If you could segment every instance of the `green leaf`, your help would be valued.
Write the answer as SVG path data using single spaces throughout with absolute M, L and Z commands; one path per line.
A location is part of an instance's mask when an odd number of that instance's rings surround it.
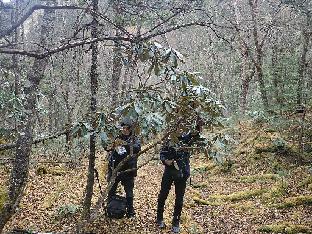
M 134 102 L 134 108 L 137 114 L 139 115 L 143 112 L 143 108 L 142 110 L 140 103 L 136 102 L 135 104 Z
M 171 113 L 173 109 L 172 108 L 168 102 L 165 102 L 164 104 L 165 108 L 168 113 Z
M 157 62 L 155 65 L 154 72 L 156 76 L 159 76 L 160 74 L 161 69 L 159 64 Z
M 101 132 L 100 134 L 100 138 L 103 143 L 107 143 L 109 139 L 107 133 L 105 132 Z
M 71 133 L 73 137 L 81 136 L 80 124 L 79 123 L 77 124 L 72 128 Z

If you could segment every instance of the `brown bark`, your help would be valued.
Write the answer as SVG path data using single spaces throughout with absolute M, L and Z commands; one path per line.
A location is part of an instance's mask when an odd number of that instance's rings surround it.
M 88 219 L 90 215 L 91 202 L 93 193 L 94 182 L 95 164 L 95 150 L 96 138 L 96 134 L 93 130 L 93 132 L 90 136 L 89 154 L 88 177 L 87 182 L 84 202 L 83 207 L 83 218 Z M 91 54 L 92 52 L 91 59 L 90 79 L 91 87 L 91 101 L 90 105 L 91 115 L 91 121 L 94 131 L 96 127 L 95 125 L 96 119 L 97 100 L 96 98 L 98 86 L 98 43 L 96 42 L 91 45 Z M 97 38 L 98 32 L 98 19 L 97 14 L 93 14 L 93 18 L 91 26 L 91 38 Z M 92 8 L 94 13 L 98 13 L 98 0 L 92 0 Z
M 303 101 L 304 85 L 305 81 L 304 80 L 307 68 L 307 56 L 310 38 L 311 36 L 311 32 L 309 32 L 309 28 L 311 24 L 311 17 L 309 13 L 307 16 L 307 22 L 306 26 L 302 30 L 302 48 L 299 60 L 298 78 L 297 89 L 297 105 L 299 106 L 303 105 Z
M 248 2 L 251 10 L 252 24 L 252 30 L 255 49 L 254 65 L 255 65 L 256 76 L 258 80 L 263 106 L 265 110 L 268 110 L 269 106 L 266 90 L 266 89 L 263 77 L 263 71 L 262 67 L 263 59 L 262 42 L 261 44 L 259 40 L 260 40 L 258 32 L 257 12 L 258 10 L 258 0 L 249 0 Z
M 131 78 L 133 74 L 134 64 L 135 62 L 133 60 L 133 52 L 131 51 L 129 51 L 128 58 L 127 57 L 128 62 L 125 68 L 124 74 L 121 86 L 121 89 L 122 97 L 125 98 L 127 93 L 126 91 L 128 87 L 129 89 L 128 85 Z
M 252 60 L 250 56 L 249 49 L 249 48 L 246 42 L 243 38 L 240 28 L 242 16 L 241 15 L 237 4 L 238 4 L 237 0 L 235 0 L 233 3 L 236 20 L 236 23 L 235 28 L 238 36 L 240 53 L 241 55 L 241 67 L 240 71 L 241 87 L 241 91 L 239 100 L 240 102 L 240 109 L 242 113 L 245 113 L 247 106 L 247 97 L 249 89 L 250 82 L 254 76 L 255 70 L 254 66 L 252 64 Z
M 33 138 L 34 116 L 35 112 L 36 94 L 40 81 L 42 78 L 46 67 L 48 63 L 48 59 L 43 59 L 41 60 L 35 59 L 32 67 L 27 76 L 29 83 L 24 89 L 25 99 L 24 105 L 23 118 L 18 127 L 19 136 L 16 145 L 16 150 L 13 168 L 11 172 L 9 190 L 9 199 L 1 211 L 0 216 L 0 232 L 2 231 L 6 223 L 14 213 L 20 202 L 25 187 L 27 182 L 29 169 L 29 160 Z M 47 40 L 54 27 L 54 10 L 45 10 L 41 27 L 40 38 L 41 45 L 46 45 Z
M 122 70 L 123 65 L 122 63 L 121 44 L 120 42 L 115 42 L 115 47 L 113 51 L 113 61 L 112 68 L 111 87 L 111 91 L 110 89 L 111 95 L 111 106 L 115 106 L 118 102 L 118 94 L 120 90 L 119 86 Z M 120 33 L 118 29 L 116 29 L 116 36 L 119 36 L 119 32 Z
M 282 104 L 281 93 L 280 80 L 279 76 L 278 67 L 278 51 L 277 40 L 275 40 L 273 41 L 272 52 L 272 61 L 271 65 L 273 86 L 274 88 L 273 93 L 274 91 L 274 96 L 275 102 L 280 112 L 282 111 L 283 103 Z

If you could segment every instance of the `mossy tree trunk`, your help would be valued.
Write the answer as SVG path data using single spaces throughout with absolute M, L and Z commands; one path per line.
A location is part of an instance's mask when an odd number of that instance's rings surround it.
M 311 27 L 312 26 L 312 22 L 311 17 L 312 19 L 311 13 L 307 13 L 306 20 L 306 25 L 303 26 L 301 34 L 302 34 L 302 47 L 299 60 L 298 78 L 297 89 L 297 105 L 299 106 L 303 105 L 304 100 L 303 102 L 304 97 L 303 96 L 304 90 L 305 76 L 307 68 L 307 56 L 309 45 L 310 40 L 312 32 L 311 32 L 309 27 Z
M 90 79 L 91 87 L 91 101 L 90 105 L 91 117 L 91 121 L 93 129 L 91 136 L 90 134 L 89 156 L 88 177 L 87 182 L 84 202 L 83 207 L 83 218 L 88 219 L 90 215 L 91 202 L 93 193 L 94 182 L 95 164 L 95 157 L 96 135 L 95 130 L 97 102 L 98 77 L 98 43 L 96 42 L 91 44 L 91 54 L 92 52 L 91 59 Z M 91 38 L 98 38 L 98 0 L 92 0 L 93 16 L 91 32 Z
M 0 216 L 0 232 L 2 231 L 5 225 L 14 213 L 19 204 L 28 179 L 29 167 L 29 162 L 33 138 L 33 131 L 35 119 L 36 105 L 36 97 L 40 81 L 43 77 L 48 61 L 48 57 L 43 59 L 35 59 L 31 68 L 27 75 L 27 79 L 28 81 L 24 88 L 24 93 L 25 97 L 23 106 L 24 108 L 21 121 L 18 122 L 18 139 L 16 145 L 16 152 L 10 177 L 9 194 L 9 199 L 1 211 Z M 51 33 L 53 32 L 55 19 L 55 10 L 50 9 L 48 10 L 44 10 L 44 13 L 40 33 L 40 43 L 43 47 L 47 45 L 47 41 L 50 37 Z
M 243 37 L 241 30 L 241 25 L 242 17 L 240 11 L 238 7 L 238 2 L 234 0 L 233 4 L 235 17 L 235 30 L 238 36 L 239 50 L 241 57 L 240 70 L 241 90 L 239 99 L 240 109 L 241 112 L 244 113 L 246 112 L 247 104 L 247 98 L 249 90 L 250 83 L 254 75 L 255 71 L 255 67 L 252 63 L 252 61 L 250 55 L 250 49 L 247 44 Z
M 120 41 L 116 41 L 114 42 L 115 46 L 113 50 L 112 72 L 111 81 L 111 88 L 110 92 L 111 96 L 111 106 L 114 106 L 113 107 L 118 103 L 119 99 L 120 85 L 120 81 L 122 74 L 122 70 L 123 66 L 121 46 L 122 46 Z M 119 27 L 123 26 L 122 16 L 121 15 L 121 11 L 122 11 L 120 3 L 116 0 L 113 7 L 115 15 L 114 17 L 115 19 L 115 23 L 117 27 L 115 33 L 116 37 L 123 35 Z

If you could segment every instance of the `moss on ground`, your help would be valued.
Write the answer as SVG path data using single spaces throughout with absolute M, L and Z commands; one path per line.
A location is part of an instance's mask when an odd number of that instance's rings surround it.
M 289 184 L 288 186 L 288 184 L 285 180 L 281 180 L 281 181 L 271 188 L 268 192 L 269 193 L 264 194 L 263 197 L 266 201 L 271 202 L 276 202 L 277 199 L 282 197 L 283 196 L 287 194 Z
M 214 163 L 207 163 L 200 165 L 193 168 L 192 171 L 193 172 L 197 172 L 201 173 L 212 170 L 212 169 L 216 167 L 216 164 Z
M 217 206 L 219 206 L 223 204 L 225 204 L 220 201 L 213 201 L 201 199 L 200 197 L 196 196 L 194 196 L 193 199 L 196 203 L 204 205 Z
M 277 208 L 281 209 L 285 208 L 289 208 L 298 206 L 303 205 L 312 205 L 312 195 L 305 195 L 307 196 L 302 195 L 301 196 L 293 197 L 286 198 L 285 201 L 274 206 Z
M 281 223 L 283 224 L 278 224 L 266 225 L 262 226 L 258 229 L 260 232 L 275 233 L 284 233 L 288 234 L 305 233 L 311 233 L 312 231 L 312 230 L 310 227 L 302 225 L 291 224 L 287 223 Z
M 252 201 L 248 201 L 246 202 L 231 204 L 230 203 L 229 207 L 240 211 L 242 212 L 246 212 L 251 210 L 255 210 L 256 206 L 255 205 Z
M 8 198 L 7 190 L 5 188 L 1 187 L 0 188 L 0 212 L 4 206 L 4 205 L 6 202 Z
M 273 180 L 275 181 L 279 179 L 281 177 L 277 174 L 261 174 L 259 175 L 245 176 L 241 176 L 239 179 L 240 182 L 252 183 L 260 181 L 261 182 L 267 181 L 269 180 Z
M 208 199 L 211 200 L 216 200 L 233 201 L 237 201 L 249 199 L 254 197 L 259 196 L 269 191 L 266 189 L 256 189 L 254 190 L 249 190 L 236 192 L 228 195 L 222 195 L 217 194 L 213 195 L 210 195 Z
M 307 187 L 305 186 L 309 187 L 312 183 L 312 176 L 308 176 L 308 177 L 304 179 L 304 180 L 299 183 L 299 187 Z
M 67 173 L 65 169 L 58 167 L 52 168 L 48 168 L 44 166 L 41 166 L 36 169 L 36 174 L 40 176 L 47 174 L 50 174 L 54 176 L 62 176 L 67 174 L 65 173 Z
M 267 190 L 265 189 L 258 189 L 254 190 L 250 190 L 237 192 L 227 195 L 219 194 L 210 195 L 207 199 L 203 199 L 198 196 L 194 195 L 193 200 L 197 203 L 201 204 L 208 205 L 216 206 L 224 204 L 224 202 L 229 201 L 233 202 L 236 201 L 246 200 L 254 197 L 259 196 L 267 192 Z

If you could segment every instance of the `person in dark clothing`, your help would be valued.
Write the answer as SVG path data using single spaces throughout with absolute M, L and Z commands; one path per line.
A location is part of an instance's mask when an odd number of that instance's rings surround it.
M 135 212 L 133 204 L 133 200 L 134 196 L 133 192 L 134 186 L 134 179 L 137 175 L 137 157 L 135 156 L 141 149 L 140 141 L 137 137 L 132 134 L 132 128 L 131 124 L 121 123 L 121 134 L 116 138 L 115 143 L 114 149 L 110 152 L 109 156 L 108 181 L 111 180 L 112 172 L 122 160 L 128 156 L 133 149 L 133 157 L 125 163 L 125 164 L 118 172 L 115 182 L 112 187 L 108 194 L 108 201 L 115 194 L 120 181 L 123 186 L 126 194 L 127 206 L 127 217 L 131 217 L 135 216 Z
M 166 200 L 173 183 L 175 187 L 175 203 L 172 222 L 172 230 L 174 233 L 178 233 L 180 229 L 179 225 L 183 204 L 183 200 L 186 187 L 186 182 L 190 175 L 190 153 L 182 146 L 189 146 L 193 142 L 195 138 L 199 136 L 199 132 L 192 134 L 194 133 L 184 133 L 178 138 L 179 142 L 175 145 L 169 138 L 163 145 L 160 152 L 160 159 L 165 166 L 165 169 L 162 177 L 161 188 L 158 196 L 157 215 L 156 220 L 159 228 L 164 228 L 165 224 L 163 220 L 163 215 L 165 203 Z

